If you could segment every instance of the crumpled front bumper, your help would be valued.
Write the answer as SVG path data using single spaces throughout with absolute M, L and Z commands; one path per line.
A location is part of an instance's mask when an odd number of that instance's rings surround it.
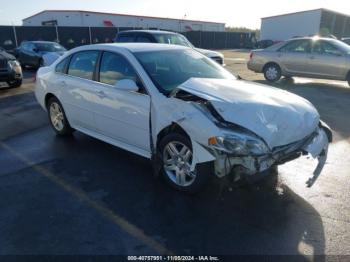
M 214 163 L 215 173 L 219 178 L 232 173 L 235 175 L 238 173 L 246 175 L 255 175 L 268 169 L 274 165 L 282 164 L 293 160 L 303 155 L 309 154 L 314 158 L 318 158 L 318 164 L 311 178 L 307 182 L 308 187 L 312 186 L 320 174 L 325 164 L 327 158 L 328 146 L 331 141 L 331 132 L 330 128 L 322 124 L 309 136 L 302 140 L 289 145 L 277 148 L 270 154 L 259 156 L 239 156 L 239 157 L 226 154 L 220 152 L 216 152 L 216 159 Z

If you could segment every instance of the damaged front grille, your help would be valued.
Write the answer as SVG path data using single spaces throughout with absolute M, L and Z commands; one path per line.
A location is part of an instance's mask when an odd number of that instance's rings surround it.
M 315 131 L 303 139 L 296 142 L 294 142 L 290 144 L 273 148 L 272 153 L 272 157 L 276 160 L 278 164 L 282 164 L 289 161 L 293 160 L 297 158 L 303 153 L 304 153 L 302 148 L 306 145 L 310 143 L 317 134 L 317 131 Z

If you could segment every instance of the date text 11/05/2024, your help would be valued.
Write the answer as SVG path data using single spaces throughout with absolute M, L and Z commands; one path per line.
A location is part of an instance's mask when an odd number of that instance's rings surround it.
M 128 261 L 220 261 L 220 259 L 218 257 L 214 256 L 129 256 L 127 257 Z

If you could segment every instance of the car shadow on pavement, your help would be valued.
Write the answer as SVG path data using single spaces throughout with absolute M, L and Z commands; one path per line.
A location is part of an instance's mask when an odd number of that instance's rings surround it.
M 324 121 L 342 138 L 348 139 L 350 136 L 350 118 L 348 117 L 350 114 L 350 107 L 348 106 L 350 103 L 350 88 L 344 85 L 315 82 L 300 83 L 291 79 L 282 79 L 276 83 L 270 83 L 264 80 L 256 80 L 255 82 L 280 88 L 308 99 L 318 110 L 323 121 Z
M 317 211 L 305 200 L 294 193 L 288 186 L 278 183 L 274 177 L 267 178 L 264 182 L 254 185 L 239 187 L 234 187 L 225 180 L 216 180 L 201 193 L 195 196 L 190 196 L 172 190 L 159 179 L 153 177 L 150 161 L 81 134 L 76 134 L 69 139 L 54 138 L 52 148 L 59 157 L 48 166 L 54 173 L 85 192 L 92 198 L 144 231 L 147 235 L 160 242 L 176 254 L 183 255 L 233 255 L 261 255 L 281 255 L 324 254 L 325 240 L 322 221 Z

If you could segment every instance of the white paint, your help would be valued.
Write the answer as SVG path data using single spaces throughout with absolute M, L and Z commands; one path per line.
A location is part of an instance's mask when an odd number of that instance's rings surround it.
M 191 79 L 181 85 L 179 88 L 195 94 L 210 101 L 222 117 L 227 121 L 240 125 L 252 131 L 264 139 L 267 144 L 272 148 L 277 146 L 286 145 L 300 140 L 313 132 L 316 128 L 319 122 L 319 116 L 312 104 L 303 98 L 288 92 L 272 87 L 240 80 L 198 79 Z
M 214 123 L 213 118 L 204 113 L 195 102 L 189 102 L 173 97 L 166 97 L 160 93 L 132 53 L 138 51 L 173 50 L 171 49 L 188 50 L 184 47 L 158 44 L 133 44 L 107 44 L 78 47 L 68 52 L 49 67 L 40 68 L 37 74 L 35 94 L 38 101 L 44 109 L 46 93 L 53 93 L 62 103 L 68 119 L 73 128 L 103 141 L 150 159 L 155 148 L 151 148 L 151 135 L 154 147 L 157 142 L 157 136 L 163 129 L 175 123 L 185 130 L 191 139 L 193 150 L 193 156 L 192 171 L 198 163 L 215 161 L 216 174 L 222 177 L 225 161 L 223 154 L 218 155 L 208 151 L 208 138 L 213 136 L 222 137 L 229 132 L 235 134 L 235 130 L 220 127 Z M 279 89 L 238 80 L 232 76 L 232 80 L 208 79 L 190 79 L 178 87 L 210 101 L 222 117 L 231 122 L 242 126 L 254 132 L 263 139 L 271 149 L 276 146 L 286 145 L 304 138 L 316 130 L 319 122 L 319 116 L 316 110 L 307 100 Z M 110 51 L 123 55 L 133 66 L 147 90 L 147 94 L 117 89 L 113 86 L 72 76 L 55 73 L 55 66 L 67 56 L 75 52 L 92 49 Z M 322 137 L 306 148 L 313 156 L 317 156 L 319 145 L 326 145 L 325 136 Z M 246 166 L 256 171 L 253 157 L 249 156 L 234 159 L 237 163 L 246 161 Z M 269 164 L 261 168 L 267 168 L 274 163 L 277 159 L 267 159 Z M 151 115 L 151 131 L 149 119 Z

